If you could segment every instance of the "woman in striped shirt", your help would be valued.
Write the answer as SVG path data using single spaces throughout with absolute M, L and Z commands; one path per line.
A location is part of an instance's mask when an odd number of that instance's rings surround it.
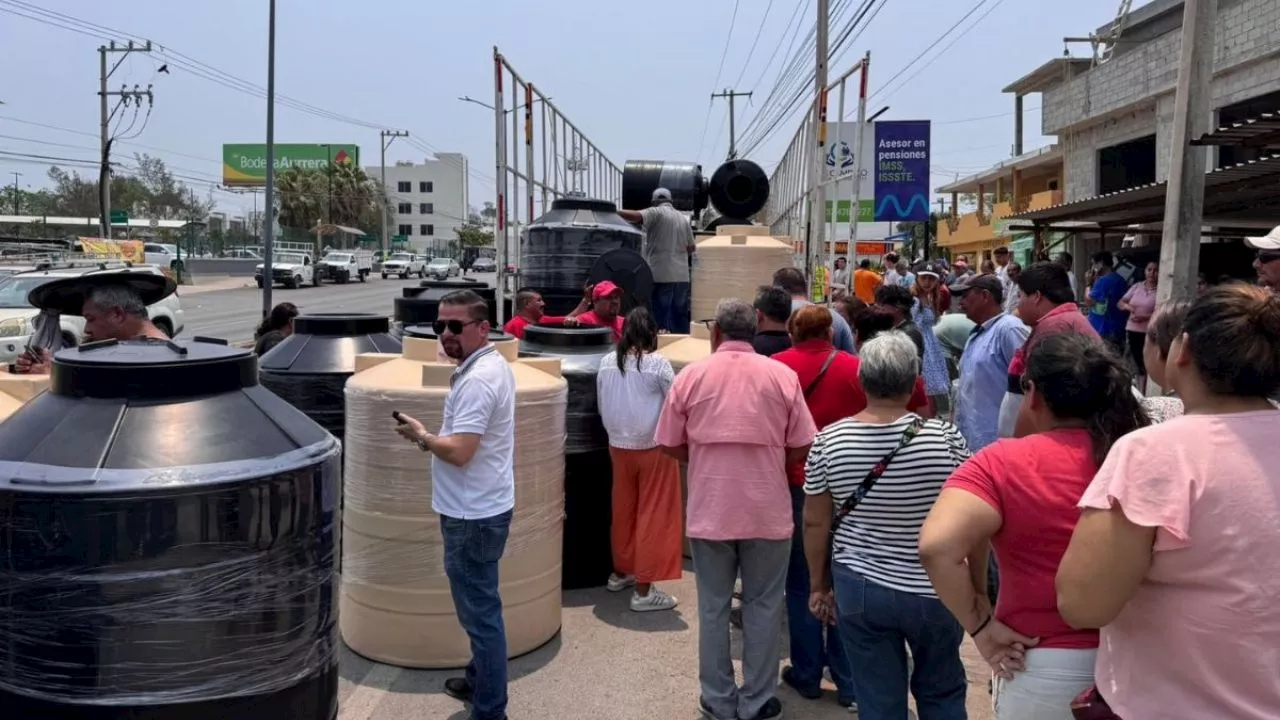
M 869 404 L 860 414 L 828 425 L 815 439 L 805 469 L 804 543 L 810 571 L 812 612 L 824 621 L 835 622 L 852 669 L 855 694 L 862 720 L 900 720 L 908 715 L 908 647 L 914 663 L 909 682 L 921 718 L 965 718 L 966 675 L 958 652 L 964 631 L 938 598 L 918 558 L 917 546 L 921 527 L 948 476 L 970 456 L 964 439 L 953 425 L 904 411 L 921 370 L 915 345 L 904 333 L 890 330 L 861 345 L 859 378 Z

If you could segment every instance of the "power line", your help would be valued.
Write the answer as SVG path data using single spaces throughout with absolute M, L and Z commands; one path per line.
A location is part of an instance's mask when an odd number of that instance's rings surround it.
M 977 20 L 954 37 L 942 50 L 909 76 L 896 88 L 883 98 L 885 102 L 907 85 L 917 76 L 931 65 L 971 31 L 980 24 L 996 9 L 1002 4 L 1004 0 L 996 0 Z
M 740 86 L 743 78 L 758 45 L 763 30 L 767 22 L 774 0 L 769 0 L 766 7 L 747 56 L 742 65 L 739 75 L 733 84 L 735 87 Z
M 739 6 L 741 0 L 735 0 L 730 22 L 716 76 L 712 84 L 712 92 L 719 84 L 731 42 Z M 707 112 L 704 118 L 704 126 L 698 146 L 697 157 L 701 158 L 705 145 L 706 135 L 714 101 L 714 98 L 708 104 Z
M 918 62 L 931 52 L 939 43 L 958 28 L 970 17 L 990 0 L 979 0 L 956 22 L 933 41 L 925 44 L 925 49 L 881 86 L 880 90 L 872 93 L 871 97 L 875 98 Z M 996 0 L 998 5 L 1003 0 Z

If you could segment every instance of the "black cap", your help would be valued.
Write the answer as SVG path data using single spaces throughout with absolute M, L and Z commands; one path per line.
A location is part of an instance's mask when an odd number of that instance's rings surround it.
M 177 287 L 176 283 L 164 275 L 138 272 L 117 272 L 113 271 L 88 274 L 51 281 L 31 290 L 28 296 L 28 302 L 37 308 L 57 311 L 63 315 L 82 316 L 84 302 L 95 289 L 111 286 L 127 287 L 138 294 L 144 305 L 150 306 L 174 293 Z
M 1008 246 L 1001 246 L 994 249 L 993 254 L 998 255 L 1007 254 L 1010 252 Z
M 958 296 L 970 290 L 978 289 L 988 291 L 998 301 L 1003 301 L 1003 286 L 1001 282 L 995 275 L 969 275 L 963 276 L 949 287 L 952 294 Z

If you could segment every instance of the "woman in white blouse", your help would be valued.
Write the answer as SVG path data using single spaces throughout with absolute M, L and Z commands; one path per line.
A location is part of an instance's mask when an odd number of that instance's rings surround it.
M 611 545 L 615 571 L 608 581 L 608 589 L 614 593 L 635 586 L 629 605 L 636 613 L 675 609 L 677 599 L 652 585 L 656 582 L 680 579 L 682 571 L 682 497 L 679 463 L 654 443 L 654 430 L 675 374 L 669 362 L 657 352 L 658 328 L 649 310 L 639 306 L 628 314 L 615 354 L 603 358 L 597 374 L 598 407 L 609 438 L 613 472 Z

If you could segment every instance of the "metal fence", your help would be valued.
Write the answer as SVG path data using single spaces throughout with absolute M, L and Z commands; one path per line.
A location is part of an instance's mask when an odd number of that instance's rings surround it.
M 861 180 L 870 170 L 870 158 L 864 158 L 864 133 L 867 128 L 866 105 L 870 57 L 869 52 L 828 86 L 810 105 L 784 154 L 770 177 L 770 197 L 763 214 L 774 235 L 791 236 L 801 265 L 808 276 L 816 282 L 819 269 L 828 266 L 836 253 L 835 237 L 841 201 L 848 199 L 849 241 L 842 256 L 850 256 L 857 237 Z M 830 145 L 828 135 L 833 124 L 838 130 L 842 128 L 847 102 L 856 101 L 856 121 L 853 125 L 854 137 L 850 139 L 837 137 Z M 842 147 L 841 140 L 847 143 L 851 140 L 851 162 L 846 165 L 834 152 Z M 828 106 L 833 91 L 837 96 L 835 123 L 827 122 Z M 858 84 L 852 88 L 847 87 L 856 74 Z M 828 213 L 827 200 L 831 200 Z
M 494 89 L 496 200 L 495 246 L 498 254 L 499 288 L 506 288 L 508 263 L 520 268 L 519 239 L 524 229 L 551 206 L 552 201 L 571 192 L 580 192 L 589 197 L 620 202 L 622 171 L 564 115 L 551 99 L 517 72 L 498 49 L 494 47 L 495 85 Z M 499 301 L 499 320 L 505 320 L 502 305 Z

